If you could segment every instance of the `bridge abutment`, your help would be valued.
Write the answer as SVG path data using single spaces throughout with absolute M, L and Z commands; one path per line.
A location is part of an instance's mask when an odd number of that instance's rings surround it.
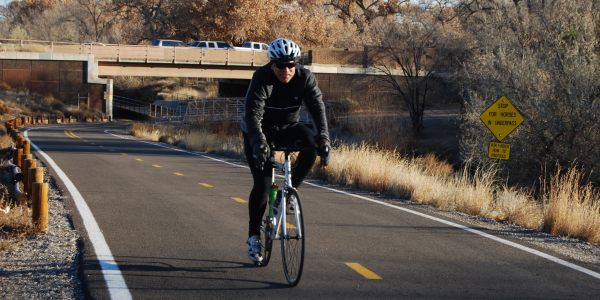
M 112 79 L 98 78 L 98 67 L 93 55 L 44 53 L 6 52 L 0 54 L 0 79 L 13 89 L 22 89 L 42 95 L 51 95 L 67 105 L 89 105 L 89 109 L 104 112 L 108 117 L 112 117 Z M 81 102 L 80 99 L 87 99 Z

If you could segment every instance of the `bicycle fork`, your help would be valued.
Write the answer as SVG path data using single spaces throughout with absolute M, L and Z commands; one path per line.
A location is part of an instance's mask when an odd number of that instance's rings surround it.
M 288 189 L 292 188 L 291 177 L 292 177 L 291 170 L 291 166 L 290 153 L 286 152 L 283 167 L 285 181 L 283 187 L 280 188 L 281 194 L 281 198 L 279 204 L 278 215 L 273 218 L 279 220 L 279 222 L 275 222 L 273 228 L 276 228 L 275 233 L 274 239 L 278 239 L 281 237 L 286 238 L 288 237 L 287 230 L 287 216 L 286 212 L 287 206 L 287 197 Z M 299 218 L 300 218 L 298 209 L 294 209 L 295 224 L 299 224 Z M 298 225 L 298 238 L 302 238 L 302 227 Z M 274 183 L 275 177 L 275 167 L 272 170 L 272 179 Z M 293 205 L 296 207 L 297 203 Z M 279 234 L 281 231 L 281 235 Z

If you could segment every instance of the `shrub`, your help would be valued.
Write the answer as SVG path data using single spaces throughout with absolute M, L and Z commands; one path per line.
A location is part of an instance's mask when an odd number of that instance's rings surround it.
M 494 139 L 480 121 L 479 116 L 489 105 L 501 96 L 506 95 L 525 116 L 525 122 L 504 141 L 511 144 L 511 160 L 499 164 L 505 174 L 509 174 L 512 182 L 520 182 L 528 185 L 541 174 L 544 165 L 558 163 L 567 168 L 574 162 L 580 162 L 598 181 L 600 177 L 600 123 L 597 115 L 600 108 L 600 73 L 598 52 L 600 32 L 598 28 L 597 10 L 591 1 L 553 1 L 548 3 L 523 1 L 489 1 L 490 6 L 485 9 L 473 1 L 473 12 L 464 22 L 464 29 L 473 35 L 475 48 L 465 60 L 464 69 L 457 75 L 462 85 L 465 113 L 461 127 L 461 154 L 464 160 L 471 158 L 484 164 L 487 159 L 486 144 Z

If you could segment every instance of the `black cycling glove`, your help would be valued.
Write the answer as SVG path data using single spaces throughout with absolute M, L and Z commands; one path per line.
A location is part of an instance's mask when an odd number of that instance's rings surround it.
M 320 138 L 318 144 L 318 154 L 321 158 L 321 164 L 326 167 L 329 163 L 331 148 L 331 146 L 329 140 L 324 138 Z
M 256 169 L 263 170 L 264 166 L 269 156 L 269 149 L 268 145 L 264 142 L 261 141 L 254 144 L 252 156 L 254 165 Z

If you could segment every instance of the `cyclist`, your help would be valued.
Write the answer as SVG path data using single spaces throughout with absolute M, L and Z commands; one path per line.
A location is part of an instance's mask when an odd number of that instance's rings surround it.
M 271 154 L 270 144 L 285 145 L 291 143 L 299 143 L 302 149 L 298 155 L 295 166 L 292 171 L 292 186 L 297 188 L 307 174 L 314 163 L 318 153 L 323 164 L 327 165 L 331 148 L 324 104 L 322 100 L 322 95 L 314 75 L 297 62 L 302 54 L 299 46 L 289 39 L 277 38 L 269 44 L 268 53 L 270 62 L 255 71 L 246 95 L 245 113 L 241 123 L 244 141 L 244 150 L 253 178 L 253 186 L 249 198 L 249 237 L 247 241 L 249 258 L 254 262 L 262 262 L 260 235 L 260 223 L 265 210 L 272 179 L 272 167 L 269 161 Z M 303 103 L 312 117 L 317 133 L 299 122 L 299 111 Z

